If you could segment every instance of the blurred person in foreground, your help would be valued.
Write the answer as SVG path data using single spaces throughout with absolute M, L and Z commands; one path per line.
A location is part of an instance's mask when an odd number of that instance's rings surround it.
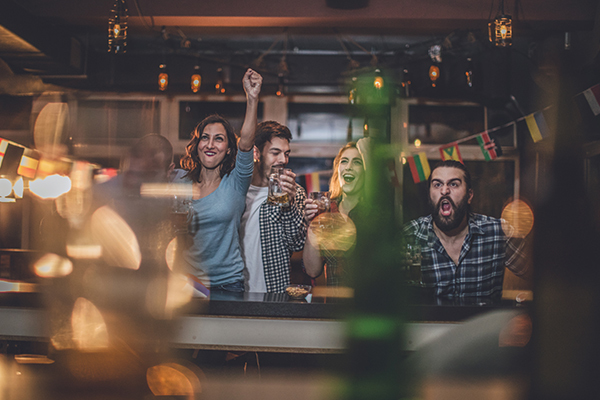
M 362 205 L 365 176 L 365 160 L 367 140 L 363 138 L 356 142 L 350 142 L 341 148 L 334 160 L 332 176 L 330 182 L 331 214 L 323 214 L 316 218 L 319 212 L 317 204 L 311 199 L 306 200 L 305 214 L 309 227 L 307 233 L 307 241 L 303 253 L 303 262 L 305 271 L 309 276 L 314 278 L 319 276 L 325 271 L 328 286 L 346 286 L 345 273 L 346 259 L 351 256 L 356 238 L 356 230 L 354 222 L 359 218 L 366 218 L 366 210 Z
M 281 179 L 281 183 L 290 200 L 290 206 L 281 207 L 267 203 L 269 175 L 272 167 L 285 167 L 289 161 L 291 133 L 287 127 L 274 121 L 266 121 L 258 124 L 254 149 L 254 169 L 251 184 L 246 197 L 246 208 L 242 217 L 240 235 L 245 265 L 244 276 L 245 290 L 249 292 L 274 293 L 282 293 L 290 282 L 290 260 L 292 253 L 303 249 L 306 237 L 306 224 L 304 213 L 306 194 L 303 188 L 295 182 L 296 175 L 289 170 Z
M 528 271 L 528 265 L 523 253 L 524 240 L 513 236 L 514 229 L 503 220 L 471 212 L 470 205 L 474 195 L 471 183 L 471 175 L 462 163 L 452 160 L 446 160 L 435 166 L 429 178 L 429 204 L 433 213 L 409 222 L 403 229 L 408 242 L 421 248 L 421 273 L 423 286 L 433 290 L 435 296 L 448 299 L 501 297 L 505 266 L 519 277 L 525 277 Z
M 183 266 L 186 272 L 192 275 L 205 286 L 214 289 L 235 292 L 244 292 L 243 268 L 244 264 L 241 254 L 239 236 L 240 220 L 244 210 L 246 195 L 251 182 L 253 170 L 253 152 L 257 119 L 258 99 L 262 83 L 262 76 L 249 68 L 243 76 L 243 86 L 247 99 L 245 116 L 238 143 L 233 129 L 227 120 L 217 115 L 212 115 L 204 119 L 193 131 L 191 140 L 186 147 L 186 153 L 181 162 L 182 170 L 178 170 L 173 183 L 191 183 L 193 190 L 191 230 L 193 237 L 192 247 L 183 251 Z
M 120 173 L 111 179 L 94 187 L 93 194 L 93 211 L 102 206 L 108 206 L 115 211 L 133 230 L 136 235 L 143 254 L 147 257 L 151 255 L 157 260 L 164 260 L 164 252 L 171 237 L 168 218 L 169 204 L 164 198 L 155 198 L 151 196 L 144 196 L 141 192 L 143 184 L 168 184 L 169 176 L 174 169 L 173 158 L 173 148 L 169 140 L 159 134 L 147 134 L 134 143 L 128 151 L 123 159 Z

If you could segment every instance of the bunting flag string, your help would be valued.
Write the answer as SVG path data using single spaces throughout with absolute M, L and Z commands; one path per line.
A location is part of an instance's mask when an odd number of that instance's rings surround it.
M 457 143 L 452 143 L 449 145 L 447 145 L 439 148 L 442 160 L 446 161 L 447 160 L 454 160 L 464 164 L 463 160 L 460 153 Z
M 486 161 L 490 161 L 498 157 L 495 147 L 490 147 L 491 139 L 487 131 L 476 137 L 476 138 Z
M 586 99 L 595 116 L 600 115 L 600 83 L 590 88 L 583 92 Z
M 430 167 L 425 153 L 421 152 L 414 156 L 406 157 L 407 161 L 409 165 L 414 182 L 417 183 L 425 181 L 429 178 L 430 172 Z

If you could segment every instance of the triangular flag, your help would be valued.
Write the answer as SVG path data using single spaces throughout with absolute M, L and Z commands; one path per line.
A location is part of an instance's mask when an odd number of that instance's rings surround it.
M 464 164 L 458 146 L 458 144 L 454 143 L 451 144 L 447 146 L 439 148 L 441 156 L 443 161 L 450 160 L 454 160 Z
M 414 156 L 410 156 L 406 158 L 409 165 L 414 182 L 417 183 L 422 182 L 428 179 L 430 174 L 430 167 L 426 155 L 427 154 L 423 152 Z
M 583 92 L 586 100 L 595 116 L 600 115 L 600 83 L 588 89 Z
M 476 137 L 482 152 L 486 161 L 489 161 L 497 158 L 498 156 L 494 147 L 487 149 L 486 150 L 486 145 L 487 145 L 492 142 L 487 132 L 484 132 Z
M 534 142 L 537 142 L 548 136 L 548 132 L 549 130 L 544 116 L 541 111 L 529 115 L 524 118 L 526 122 L 532 138 Z
M 29 149 L 25 148 L 18 167 L 17 174 L 31 179 L 35 177 L 39 161 L 38 160 L 39 157 L 36 151 Z

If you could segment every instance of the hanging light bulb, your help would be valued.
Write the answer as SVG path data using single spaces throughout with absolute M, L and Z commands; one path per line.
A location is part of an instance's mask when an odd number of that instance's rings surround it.
M 429 73 L 429 77 L 431 81 L 432 87 L 436 88 L 436 83 L 439 78 L 440 74 L 440 70 L 438 66 L 434 64 L 430 66 Z
M 467 84 L 469 87 L 473 87 L 473 63 L 471 58 L 467 58 L 467 68 L 465 72 Z
M 348 99 L 349 104 L 353 105 L 357 103 L 357 77 L 352 77 L 352 81 L 351 88 L 349 92 Z
M 159 91 L 163 91 L 167 90 L 169 77 L 168 76 L 167 67 L 165 63 L 159 65 L 158 85 Z
M 494 21 L 488 23 L 488 28 L 489 40 L 498 47 L 510 47 L 512 44 L 512 19 L 510 15 L 505 14 L 504 9 L 504 0 L 501 0 L 499 6 L 498 13 Z
M 346 141 L 349 142 L 351 142 L 352 141 L 353 131 L 352 117 L 350 117 L 347 129 L 347 137 Z
M 404 90 L 405 97 L 410 97 L 411 89 L 411 84 L 412 84 L 410 76 L 408 69 L 404 69 L 403 72 L 403 80 L 401 84 L 401 85 Z
M 364 137 L 368 137 L 369 135 L 368 122 L 368 118 L 369 117 L 365 116 L 363 127 L 363 135 Z
M 125 0 L 115 0 L 108 22 L 108 53 L 125 53 L 127 44 L 127 32 L 128 10 Z
M 200 66 L 196 65 L 194 67 L 194 72 L 191 76 L 191 89 L 193 93 L 197 93 L 199 91 L 201 84 Z
M 284 85 L 284 77 L 282 73 L 280 73 L 278 77 L 278 89 L 276 93 L 276 96 L 279 97 L 283 97 L 285 96 Z
M 224 74 L 222 66 L 217 69 L 217 81 L 215 85 L 215 90 L 217 94 L 224 94 L 226 90 L 225 89 L 223 84 L 224 78 L 223 79 Z
M 382 89 L 384 85 L 384 81 L 382 75 L 381 77 L 381 73 L 380 69 L 376 68 L 375 71 L 374 85 L 375 89 L 380 90 Z

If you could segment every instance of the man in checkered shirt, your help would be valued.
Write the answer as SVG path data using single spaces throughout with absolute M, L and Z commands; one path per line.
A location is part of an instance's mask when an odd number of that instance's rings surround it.
M 432 170 L 429 180 L 429 201 L 433 214 L 411 221 L 403 229 L 409 243 L 420 247 L 422 256 L 421 267 L 422 281 L 425 287 L 432 288 L 436 296 L 446 298 L 491 297 L 501 295 L 505 266 L 522 278 L 527 272 L 528 266 L 523 253 L 524 239 L 512 237 L 513 229 L 504 220 L 470 212 L 470 206 L 473 196 L 470 173 L 462 163 L 450 160 L 442 162 Z
M 242 217 L 240 229 L 240 236 L 242 244 L 242 256 L 245 262 L 244 279 L 246 292 L 283 293 L 290 282 L 290 260 L 292 252 L 303 250 L 307 227 L 304 215 L 306 195 L 304 189 L 295 182 L 296 175 L 290 171 L 281 179 L 284 190 L 288 193 L 291 203 L 289 207 L 274 206 L 267 203 L 269 173 L 272 166 L 285 167 L 289 161 L 291 133 L 288 128 L 274 121 L 265 121 L 257 125 L 254 153 L 254 170 L 251 184 L 246 199 L 246 208 Z

